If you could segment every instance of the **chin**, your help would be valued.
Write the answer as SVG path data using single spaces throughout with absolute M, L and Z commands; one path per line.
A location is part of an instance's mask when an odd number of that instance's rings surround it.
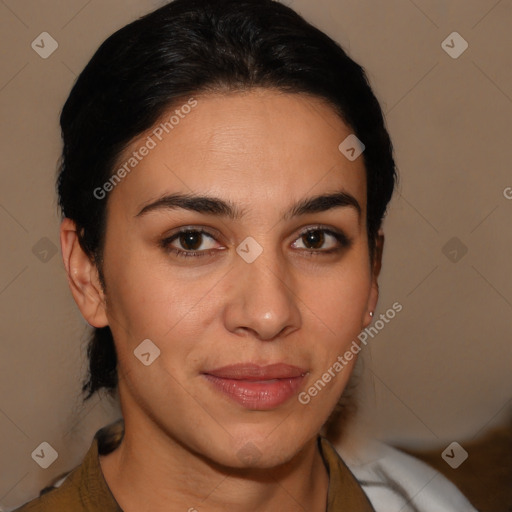
M 300 435 L 296 434 L 287 426 L 283 426 L 282 433 L 275 433 L 280 428 L 277 421 L 264 429 L 257 429 L 245 428 L 243 432 L 232 436 L 226 444 L 225 449 L 219 458 L 218 462 L 224 465 L 239 468 L 268 469 L 287 463 L 295 457 L 314 434 L 308 437 L 304 437 L 304 428 L 299 429 Z

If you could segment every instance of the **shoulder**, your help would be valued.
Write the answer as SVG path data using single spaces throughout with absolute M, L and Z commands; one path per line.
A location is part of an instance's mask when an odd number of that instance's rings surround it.
M 384 443 L 370 439 L 352 437 L 335 444 L 335 448 L 359 482 L 375 508 L 377 512 L 385 511 L 390 509 L 403 510 L 415 510 L 419 512 L 434 510 L 441 512 L 476 512 L 476 510 L 454 484 L 433 468 L 421 461 Z
M 12 512 L 57 512 L 64 511 L 68 512 L 71 510 L 78 512 L 79 508 L 77 506 L 80 500 L 79 491 L 75 484 L 77 475 L 81 466 L 73 470 L 59 487 L 54 487 L 28 502 L 19 508 L 16 509 Z
M 98 455 L 108 453 L 118 445 L 123 436 L 124 430 L 124 423 L 120 420 L 101 429 L 96 433 L 88 451 L 83 459 L 81 464 L 64 477 L 43 490 L 39 497 L 33 499 L 13 512 L 57 512 L 61 511 L 74 512 L 97 510 L 104 512 L 108 510 L 119 511 L 120 509 L 114 499 L 102 475 Z

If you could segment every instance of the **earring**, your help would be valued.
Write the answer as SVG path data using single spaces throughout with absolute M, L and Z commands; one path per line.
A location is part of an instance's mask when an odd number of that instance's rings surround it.
M 369 313 L 371 318 L 372 316 L 373 318 L 373 313 L 374 315 L 373 311 L 370 311 Z

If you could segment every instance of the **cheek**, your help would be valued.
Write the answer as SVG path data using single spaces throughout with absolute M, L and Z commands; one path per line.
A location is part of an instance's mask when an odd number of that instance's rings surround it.
M 364 259 L 353 258 L 353 264 L 342 264 L 336 269 L 320 278 L 312 280 L 304 280 L 302 299 L 307 307 L 312 310 L 319 319 L 318 324 L 324 323 L 326 328 L 343 338 L 346 334 L 359 333 L 363 326 L 363 317 L 367 304 L 371 287 L 371 279 L 368 267 L 361 263 Z
M 309 349 L 313 359 L 313 370 L 310 382 L 310 386 L 324 375 L 329 381 L 326 393 L 322 393 L 324 398 L 316 404 L 316 407 L 328 407 L 333 406 L 346 383 L 356 361 L 358 352 L 355 343 L 359 344 L 357 337 L 362 329 L 371 286 L 371 277 L 368 266 L 364 264 L 365 259 L 361 256 L 355 258 L 345 265 L 341 265 L 327 277 L 308 284 L 304 301 L 308 313 L 309 325 L 305 322 L 303 326 L 309 334 L 306 338 L 309 342 Z M 351 349 L 350 360 L 344 360 L 341 367 L 338 360 L 338 356 L 344 356 Z M 335 376 L 326 374 L 330 370 Z
M 150 338 L 161 339 L 182 328 L 182 323 L 189 315 L 196 316 L 201 307 L 201 300 L 204 296 L 207 289 L 205 282 L 200 280 L 188 280 L 158 269 L 154 266 L 142 264 L 133 259 L 130 265 L 112 275 L 112 285 L 109 290 L 108 298 L 110 302 L 108 313 L 127 327 L 131 338 L 139 339 Z
M 223 311 L 236 301 L 237 277 L 235 272 L 228 273 L 210 270 L 206 267 L 199 269 L 173 266 L 164 259 L 156 258 L 149 261 L 142 250 L 130 250 L 130 244 L 125 242 L 123 251 L 116 251 L 113 245 L 109 253 L 105 252 L 105 275 L 108 287 L 107 291 L 108 313 L 115 339 L 122 346 L 128 344 L 131 349 L 146 338 L 158 340 L 165 345 L 172 339 L 180 338 L 182 347 L 186 352 L 189 339 L 197 342 L 208 328 L 225 328 L 220 324 Z M 318 258 L 317 270 L 313 271 L 306 266 L 301 268 L 290 266 L 290 272 L 294 273 L 294 299 L 302 317 L 302 329 L 323 340 L 324 357 L 330 356 L 358 335 L 363 327 L 363 317 L 369 295 L 370 285 L 369 267 L 366 263 L 364 244 L 359 244 L 337 263 L 327 265 Z

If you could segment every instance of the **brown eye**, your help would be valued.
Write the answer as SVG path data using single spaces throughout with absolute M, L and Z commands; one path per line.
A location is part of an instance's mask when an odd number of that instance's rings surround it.
M 309 254 L 328 254 L 341 251 L 342 249 L 347 248 L 351 245 L 351 240 L 341 232 L 339 232 L 329 229 L 319 227 L 304 231 L 293 245 L 294 248 L 302 249 Z
M 189 231 L 180 233 L 179 237 L 179 241 L 183 249 L 195 251 L 201 246 L 203 235 L 204 234 L 196 231 Z
M 325 237 L 324 233 L 320 230 L 312 230 L 301 236 L 305 244 L 308 249 L 320 249 L 324 243 Z
M 172 252 L 181 257 L 198 256 L 204 256 L 211 255 L 212 251 L 215 250 L 215 238 L 209 233 L 200 229 L 186 229 L 176 233 L 160 242 L 161 247 L 165 250 Z

